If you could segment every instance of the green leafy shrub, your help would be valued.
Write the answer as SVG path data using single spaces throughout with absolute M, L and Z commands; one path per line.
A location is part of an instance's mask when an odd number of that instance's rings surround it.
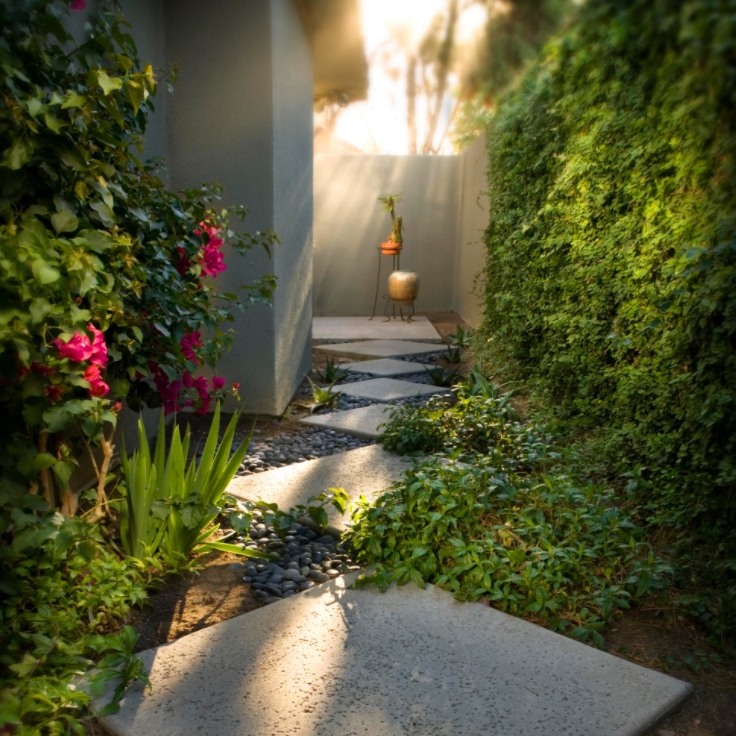
M 121 675 L 122 679 L 114 698 L 119 699 L 130 682 L 137 679 L 147 682 L 142 663 L 132 652 L 138 636 L 127 627 L 119 634 L 109 634 L 125 616 L 131 606 L 145 600 L 147 577 L 139 564 L 123 561 L 104 547 L 98 528 L 78 518 L 64 519 L 59 513 L 44 509 L 45 503 L 37 497 L 29 497 L 27 504 L 13 513 L 18 532 L 11 545 L 0 546 L 0 639 L 3 645 L 0 658 L 0 730 L 23 734 L 83 732 L 78 720 L 91 704 L 91 695 L 98 695 L 108 680 Z M 91 688 L 80 688 L 76 681 L 79 676 L 87 674 L 94 665 L 96 674 L 90 680 Z M 115 712 L 114 702 L 105 712 Z
M 530 470 L 534 467 L 538 468 L 543 461 L 556 456 L 548 447 L 549 438 L 534 423 L 522 423 L 510 403 L 511 394 L 497 391 L 485 394 L 473 392 L 472 384 L 464 383 L 457 387 L 457 403 L 450 408 L 440 397 L 433 397 L 425 407 L 402 406 L 393 410 L 383 432 L 382 441 L 385 448 L 402 454 L 413 453 L 447 453 L 461 458 L 478 453 L 494 456 L 505 468 Z
M 493 456 L 475 456 L 472 466 L 444 465 L 431 459 L 412 469 L 388 491 L 371 503 L 361 499 L 349 537 L 360 562 L 378 565 L 378 571 L 371 581 L 386 587 L 390 582 L 424 584 L 430 582 L 453 592 L 459 600 L 476 601 L 482 598 L 501 610 L 545 623 L 551 628 L 602 646 L 601 630 L 619 609 L 628 608 L 631 600 L 665 586 L 669 567 L 656 558 L 628 514 L 615 506 L 612 494 L 592 486 L 577 488 L 568 478 L 521 475 L 501 470 Z

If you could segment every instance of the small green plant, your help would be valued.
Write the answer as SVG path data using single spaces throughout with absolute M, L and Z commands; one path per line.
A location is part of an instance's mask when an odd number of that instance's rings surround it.
M 319 531 L 323 533 L 328 525 L 328 516 L 326 506 L 331 505 L 338 510 L 340 514 L 344 514 L 350 503 L 350 497 L 343 488 L 329 488 L 328 490 L 319 494 L 309 497 L 306 504 L 301 504 L 293 507 L 287 512 L 280 510 L 277 504 L 271 504 L 263 502 L 259 502 L 254 505 L 265 512 L 265 524 L 273 524 L 276 532 L 283 537 L 292 524 L 304 518 L 309 518 Z
M 191 557 L 214 549 L 231 553 L 257 557 L 258 553 L 226 542 L 210 540 L 219 528 L 214 522 L 224 504 L 223 494 L 245 456 L 253 432 L 230 454 L 240 414 L 234 414 L 218 447 L 221 408 L 218 402 L 201 458 L 194 458 L 186 465 L 190 441 L 189 428 L 182 441 L 178 425 L 174 425 L 167 458 L 166 451 L 166 428 L 161 414 L 155 452 L 152 460 L 142 421 L 138 423 L 139 447 L 130 459 L 122 454 L 125 488 L 121 517 L 121 536 L 126 554 L 139 559 L 160 553 L 171 564 L 184 563 Z
M 127 686 L 135 680 L 148 681 L 141 661 L 133 652 L 137 636 L 129 626 L 114 636 L 106 633 L 124 619 L 131 606 L 143 602 L 150 579 L 143 565 L 132 559 L 121 559 L 105 547 L 98 525 L 76 518 L 64 518 L 46 506 L 38 496 L 30 496 L 22 505 L 23 513 L 15 513 L 12 528 L 3 534 L 13 533 L 12 542 L 0 546 L 0 732 L 26 734 L 83 733 L 79 719 L 88 714 L 93 698 L 101 695 L 105 683 L 113 678 L 120 680 L 112 703 L 103 708 L 102 714 L 113 713 Z M 89 692 L 73 684 L 81 674 L 90 682 Z
M 460 347 L 448 346 L 446 359 L 448 363 L 452 364 L 456 364 L 460 363 L 462 358 L 461 353 Z
M 459 376 L 459 369 L 456 367 L 449 371 L 445 371 L 442 367 L 434 367 L 430 368 L 425 366 L 425 368 L 432 381 L 435 386 L 444 387 L 450 387 L 455 384 Z
M 308 376 L 307 378 L 312 394 L 312 400 L 309 404 L 301 402 L 296 404 L 297 407 L 307 410 L 311 414 L 318 410 L 326 408 L 330 409 L 333 408 L 339 399 L 340 392 L 334 392 L 332 384 L 324 388 L 316 385 Z
M 384 210 L 390 214 L 392 225 L 392 229 L 388 241 L 395 243 L 400 246 L 403 244 L 403 235 L 402 230 L 403 224 L 402 217 L 395 214 L 395 205 L 399 203 L 403 198 L 403 194 L 390 194 L 382 195 L 377 199 L 384 205 Z
M 448 336 L 448 341 L 450 345 L 458 347 L 470 347 L 472 340 L 472 332 L 471 328 L 464 329 L 461 325 L 458 325 L 455 333 Z
M 314 370 L 318 378 L 331 386 L 344 380 L 348 375 L 348 371 L 345 369 L 338 366 L 335 362 L 333 358 L 328 358 L 325 368 L 322 371 Z

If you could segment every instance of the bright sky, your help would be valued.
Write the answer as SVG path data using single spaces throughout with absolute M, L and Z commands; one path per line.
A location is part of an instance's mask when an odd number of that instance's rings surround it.
M 369 153 L 404 154 L 408 152 L 408 141 L 405 87 L 406 83 L 404 54 L 397 50 L 394 39 L 399 36 L 407 45 L 416 46 L 425 34 L 433 18 L 447 6 L 447 0 L 361 0 L 364 38 L 369 66 L 369 100 L 351 103 L 342 113 L 337 123 L 336 136 Z M 485 24 L 486 10 L 481 4 L 474 4 L 460 15 L 456 39 L 461 44 L 472 37 Z M 438 130 L 444 131 L 454 100 L 447 94 Z M 426 111 L 419 97 L 417 112 L 418 137 L 421 145 Z M 445 140 L 441 153 L 453 153 L 449 141 Z M 381 57 L 384 53 L 395 74 L 393 78 Z M 456 85 L 458 79 L 450 78 L 450 90 Z

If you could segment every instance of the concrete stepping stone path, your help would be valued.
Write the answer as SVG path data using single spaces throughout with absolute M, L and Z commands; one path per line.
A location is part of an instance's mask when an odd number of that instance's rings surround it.
M 308 498 L 333 487 L 343 487 L 353 500 L 362 495 L 372 499 L 400 478 L 401 474 L 411 466 L 410 460 L 384 450 L 379 444 L 370 446 L 245 477 L 236 477 L 227 488 L 227 493 L 244 500 L 277 503 L 280 508 L 287 511 L 294 506 L 306 503 Z M 343 529 L 348 517 L 343 517 L 330 505 L 327 509 L 330 525 L 338 530 Z
M 429 397 L 436 394 L 449 393 L 450 389 L 442 387 L 404 381 L 392 378 L 377 378 L 346 385 L 340 389 L 347 396 L 372 400 L 378 402 L 386 403 L 403 399 L 410 399 L 418 397 Z
M 337 579 L 268 606 L 199 631 L 141 654 L 153 686 L 149 692 L 138 682 L 127 693 L 117 714 L 102 718 L 103 725 L 116 736 L 193 736 L 262 736 L 426 736 L 460 734 L 468 736 L 642 736 L 686 698 L 692 686 L 661 673 L 644 668 L 483 605 L 456 602 L 449 593 L 430 587 L 423 591 L 410 584 L 382 594 L 375 589 L 348 589 L 349 577 Z
M 440 344 L 433 344 L 400 340 L 387 340 L 383 339 L 335 344 L 328 344 L 315 346 L 315 350 L 331 354 L 339 354 L 359 358 L 379 358 L 405 356 L 416 356 L 433 353 L 443 350 L 447 346 Z
M 394 339 L 409 340 L 440 340 L 440 335 L 426 316 L 416 316 L 412 318 L 412 322 L 397 320 L 392 320 L 388 322 L 383 318 L 378 316 L 371 320 L 365 315 L 355 317 L 313 317 L 312 338 L 318 340 Z
M 391 377 L 414 374 L 426 374 L 425 366 L 419 363 L 405 361 L 389 358 L 369 360 L 346 364 L 342 364 L 340 367 L 352 373 L 361 374 L 368 374 L 383 377 Z
M 313 415 L 300 419 L 300 423 L 346 433 L 362 439 L 378 439 L 383 432 L 378 428 L 389 420 L 391 408 L 383 404 L 374 404 L 369 406 L 321 415 Z

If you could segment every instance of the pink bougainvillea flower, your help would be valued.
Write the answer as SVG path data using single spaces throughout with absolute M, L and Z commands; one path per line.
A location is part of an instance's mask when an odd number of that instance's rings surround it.
M 178 401 L 181 388 L 181 382 L 177 380 L 171 382 L 156 361 L 150 361 L 149 366 L 152 372 L 154 383 L 162 398 L 165 415 L 179 410 L 179 406 Z
M 93 348 L 88 337 L 76 331 L 73 336 L 65 343 L 60 338 L 56 338 L 53 342 L 62 358 L 68 358 L 73 361 L 78 362 L 83 362 L 89 360 L 93 353 Z
M 64 392 L 64 388 L 61 386 L 49 385 L 44 388 L 45 393 L 49 399 L 50 403 L 53 404 L 59 401 Z
M 80 11 L 86 9 L 86 0 L 72 0 L 70 7 L 72 11 Z
M 203 274 L 215 277 L 220 273 L 225 271 L 227 267 L 224 263 L 224 256 L 217 245 L 208 244 L 203 250 L 201 256 L 201 263 L 203 267 Z
M 109 391 L 109 387 L 102 379 L 100 373 L 99 365 L 92 364 L 85 369 L 84 377 L 90 384 L 89 392 L 91 396 L 100 398 L 105 396 Z
M 113 405 L 112 409 L 113 413 L 118 414 L 122 410 L 123 406 L 122 401 L 118 401 Z
M 222 389 L 225 384 L 225 379 L 217 376 L 212 378 L 212 390 L 218 390 Z
M 198 330 L 185 335 L 180 342 L 180 345 L 185 358 L 193 362 L 197 365 L 199 364 L 196 356 L 195 349 L 203 347 L 203 344 L 201 340 L 201 334 Z
M 182 379 L 182 383 L 185 388 L 189 388 L 193 386 L 194 384 L 194 380 L 190 373 L 185 373 Z
M 87 327 L 93 335 L 93 339 L 91 343 L 92 349 L 92 353 L 90 358 L 90 362 L 103 368 L 107 365 L 108 359 L 108 354 L 104 334 L 91 323 Z

